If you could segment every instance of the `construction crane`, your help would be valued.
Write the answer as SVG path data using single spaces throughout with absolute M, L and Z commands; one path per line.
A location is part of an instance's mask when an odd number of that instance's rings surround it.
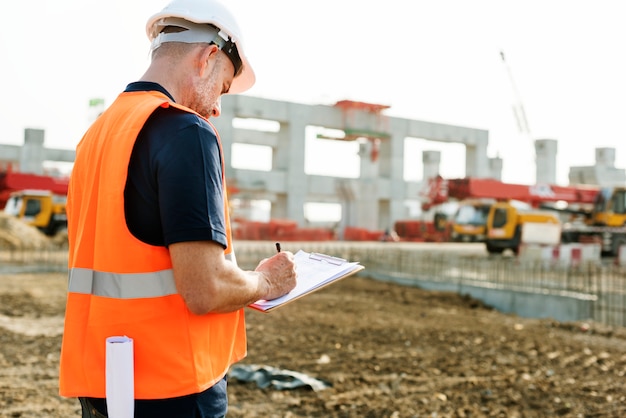
M 520 133 L 526 136 L 532 141 L 531 132 L 526 114 L 521 97 L 517 88 L 511 69 L 506 60 L 504 52 L 501 49 L 500 55 L 510 81 L 514 97 L 513 111 Z
M 539 160 L 538 158 L 547 156 L 547 154 L 537 155 L 539 149 L 544 149 L 543 141 L 538 144 L 533 137 L 521 96 L 518 89 L 510 67 L 505 56 L 504 51 L 500 50 L 500 57 L 507 73 L 513 94 L 513 99 L 512 108 L 519 132 L 525 140 L 525 146 L 530 145 L 530 157 L 533 161 L 535 166 L 536 182 L 547 182 L 551 183 L 555 182 L 555 175 L 553 163 L 549 163 L 545 160 Z M 548 166 L 543 165 L 547 162 Z

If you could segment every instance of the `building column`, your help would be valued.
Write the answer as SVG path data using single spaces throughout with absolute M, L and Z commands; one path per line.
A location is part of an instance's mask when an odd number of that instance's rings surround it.
M 19 170 L 24 173 L 43 175 L 43 163 L 45 158 L 44 139 L 44 130 L 40 129 L 26 128 L 25 133 L 24 144 L 21 149 L 20 153 Z
M 360 177 L 356 180 L 357 186 L 354 198 L 355 216 L 352 220 L 353 226 L 357 225 L 364 228 L 373 230 L 379 228 L 379 194 L 377 178 L 379 170 L 380 152 L 381 143 L 385 140 L 375 139 L 359 139 Z
M 235 118 L 235 107 L 234 105 L 221 108 L 221 114 L 219 118 L 210 121 L 215 127 L 220 138 L 224 154 L 225 164 L 225 174 L 227 179 L 232 179 L 234 175 L 234 169 L 231 164 L 232 154 L 232 145 L 234 142 L 234 134 L 235 130 L 233 126 L 233 121 Z
M 308 187 L 305 171 L 305 142 L 308 113 L 308 106 L 290 104 L 288 109 L 289 113 L 288 123 L 282 122 L 277 137 L 277 145 L 273 150 L 272 169 L 285 172 L 285 189 L 289 192 L 280 196 L 272 203 L 271 218 L 281 215 L 296 222 L 301 226 L 305 225 L 304 212 L 304 206 L 306 202 Z
M 380 157 L 381 161 L 381 177 L 387 177 L 389 181 L 389 203 L 382 203 L 383 207 L 388 207 L 388 211 L 391 222 L 404 217 L 406 212 L 405 199 L 417 199 L 419 196 L 413 196 L 405 197 L 405 191 L 406 187 L 404 177 L 404 143 L 407 136 L 407 127 L 404 121 L 397 119 L 390 119 L 390 127 L 391 136 L 389 140 L 383 142 L 381 145 Z M 381 225 L 382 228 L 390 228 L 394 225 Z
M 432 178 L 437 177 L 440 173 L 441 151 L 423 151 L 422 155 L 423 169 L 423 176 L 422 178 L 426 181 Z
M 557 146 L 557 141 L 552 139 L 543 139 L 541 140 L 536 140 L 534 144 L 535 148 L 536 176 L 536 184 L 556 184 L 556 168 Z
M 489 158 L 489 167 L 490 173 L 489 177 L 500 181 L 502 180 L 502 174 L 503 162 L 502 158 L 499 157 Z
M 490 170 L 489 161 L 487 154 L 488 137 L 476 138 L 475 143 L 473 144 L 466 143 L 466 176 L 469 177 L 485 178 L 490 177 Z

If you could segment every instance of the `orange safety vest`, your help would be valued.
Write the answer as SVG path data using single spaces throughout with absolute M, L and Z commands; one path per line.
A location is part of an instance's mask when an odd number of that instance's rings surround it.
M 170 106 L 193 113 L 190 109 L 173 103 L 163 94 L 156 92 L 126 92 L 121 94 L 107 111 L 100 116 L 79 143 L 68 193 L 67 207 L 69 240 L 69 280 L 65 322 L 60 362 L 60 396 L 105 398 L 105 340 L 111 336 L 127 336 L 133 339 L 134 353 L 135 399 L 163 399 L 201 392 L 223 378 L 231 365 L 246 356 L 246 339 L 243 308 L 233 313 L 196 315 L 190 313 L 175 286 L 168 248 L 144 244 L 129 232 L 125 220 L 123 197 L 129 161 L 135 140 L 148 118 L 157 108 Z M 222 177 L 228 245 L 224 254 L 235 263 L 232 247 L 222 156 Z

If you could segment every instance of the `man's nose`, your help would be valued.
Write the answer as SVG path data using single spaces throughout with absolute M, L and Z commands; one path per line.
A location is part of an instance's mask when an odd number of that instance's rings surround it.
M 216 118 L 220 116 L 221 112 L 221 98 L 218 98 L 214 105 L 213 105 L 211 113 L 211 117 L 212 117 Z

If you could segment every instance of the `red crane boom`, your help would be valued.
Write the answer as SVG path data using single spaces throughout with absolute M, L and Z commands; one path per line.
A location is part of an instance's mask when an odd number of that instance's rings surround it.
M 498 180 L 485 178 L 474 178 L 444 179 L 439 176 L 429 180 L 427 189 L 424 195 L 426 201 L 422 206 L 427 209 L 434 205 L 445 203 L 451 199 L 461 200 L 471 198 L 489 198 L 499 200 L 516 200 L 526 202 L 537 208 L 541 203 L 563 201 L 569 203 L 592 204 L 601 189 L 591 186 L 562 186 L 546 184 L 527 185 L 504 183 Z

